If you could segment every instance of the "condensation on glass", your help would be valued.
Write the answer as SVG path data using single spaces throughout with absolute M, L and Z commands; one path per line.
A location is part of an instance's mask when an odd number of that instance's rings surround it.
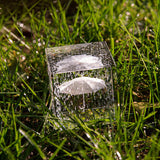
M 48 67 L 48 71 L 50 83 L 51 98 L 51 108 L 54 113 L 57 117 L 64 118 L 69 118 L 70 114 L 75 113 L 77 116 L 86 121 L 95 119 L 104 118 L 110 113 L 114 113 L 114 109 L 113 105 L 114 101 L 113 80 L 112 68 L 115 67 L 115 63 L 106 42 L 92 42 L 94 43 L 77 44 L 50 48 L 46 48 L 46 54 Z

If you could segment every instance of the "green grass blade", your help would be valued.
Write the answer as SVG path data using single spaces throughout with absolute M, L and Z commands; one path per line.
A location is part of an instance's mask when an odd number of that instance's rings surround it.
M 43 160 L 46 160 L 47 159 L 45 155 L 42 151 L 38 144 L 36 143 L 30 135 L 23 130 L 21 129 L 19 129 L 19 132 L 32 144 L 36 149 L 40 155 Z
M 64 139 L 58 147 L 56 151 L 55 150 L 54 154 L 48 159 L 51 160 L 55 158 L 55 155 L 56 157 L 59 151 L 60 151 L 67 140 L 68 139 Z
M 65 149 L 64 149 L 58 145 L 52 142 L 49 138 L 46 139 L 46 141 L 53 145 L 53 146 L 57 147 L 57 149 L 62 150 L 64 153 L 66 153 L 68 156 L 72 157 L 72 154 L 65 150 Z M 61 144 L 63 143 L 64 144 L 66 139 L 63 140 L 63 142 Z M 64 143 L 63 143 L 64 142 Z

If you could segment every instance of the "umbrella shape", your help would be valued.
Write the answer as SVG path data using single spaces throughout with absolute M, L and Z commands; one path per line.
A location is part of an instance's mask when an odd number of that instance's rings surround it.
M 60 61 L 56 64 L 57 68 L 57 73 L 63 73 L 75 71 L 89 70 L 94 69 L 102 68 L 104 67 L 100 58 L 95 56 L 83 54 L 84 55 L 76 55 L 68 57 Z
M 96 92 L 101 89 L 106 88 L 106 86 L 104 80 L 96 78 L 84 77 L 78 77 L 80 78 L 76 78 L 72 80 L 65 82 L 59 86 L 60 93 L 62 93 L 74 95 L 86 94 L 89 93 Z

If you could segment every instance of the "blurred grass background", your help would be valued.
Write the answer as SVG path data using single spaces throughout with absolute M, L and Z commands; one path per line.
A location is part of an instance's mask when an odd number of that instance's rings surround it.
M 0 158 L 3 159 L 160 159 L 160 146 L 159 134 L 160 130 L 159 111 L 160 92 L 159 94 L 160 80 L 160 74 L 159 70 L 160 62 L 159 48 L 160 44 L 159 29 L 160 23 L 159 19 L 160 7 L 160 2 L 156 0 L 141 1 L 137 0 L 89 0 L 47 1 L 49 0 L 19 1 L 0 1 L 0 107 Z M 73 116 L 74 121 L 80 128 L 76 130 L 67 130 L 62 127 L 58 131 L 52 127 L 59 121 L 48 109 L 50 103 L 49 82 L 48 78 L 45 54 L 45 48 L 50 47 L 89 42 L 94 42 L 96 41 L 106 41 L 116 62 L 117 79 L 115 81 L 115 91 L 116 119 L 111 129 L 96 123 L 90 126 Z M 49 117 L 46 116 L 49 112 Z M 46 117 L 48 121 L 45 121 Z

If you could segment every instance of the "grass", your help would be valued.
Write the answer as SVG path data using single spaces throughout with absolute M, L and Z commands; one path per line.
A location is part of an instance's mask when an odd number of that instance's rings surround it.
M 160 44 L 159 37 L 159 28 L 160 2 L 156 0 L 141 1 L 137 0 L 128 1 L 120 0 L 112 1 L 102 0 L 91 0 L 87 1 L 81 0 L 69 1 L 65 3 L 58 1 L 54 3 L 39 0 L 28 3 L 24 1 L 20 3 L 12 2 L 8 3 L 8 7 L 4 4 L 0 4 L 0 72 L 0 155 L 0 159 L 58 159 L 145 159 L 160 159 L 160 142 L 159 138 L 160 126 L 159 111 L 160 103 L 160 75 L 159 71 L 160 61 L 159 48 Z M 107 41 L 117 66 L 116 70 L 117 76 L 115 80 L 115 93 L 116 119 L 112 124 L 112 129 L 108 126 L 104 126 L 96 122 L 90 125 L 81 121 L 76 117 L 72 115 L 75 124 L 79 125 L 79 129 L 67 130 L 61 126 L 60 122 L 49 109 L 51 96 L 49 92 L 49 83 L 45 58 L 45 48 L 49 47 L 88 42 L 103 41 Z M 61 127 L 56 130 L 53 127 L 57 122 Z

